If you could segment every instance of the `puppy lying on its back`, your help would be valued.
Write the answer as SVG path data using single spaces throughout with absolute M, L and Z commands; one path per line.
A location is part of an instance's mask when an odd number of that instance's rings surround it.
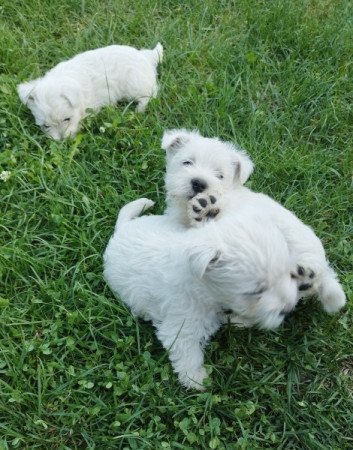
M 257 217 L 261 226 L 266 227 L 269 222 L 279 230 L 288 248 L 294 263 L 291 272 L 293 279 L 297 280 L 300 297 L 317 293 L 326 312 L 335 312 L 345 305 L 345 294 L 337 280 L 334 271 L 330 268 L 321 242 L 310 227 L 301 222 L 294 214 L 266 195 L 253 192 L 243 186 L 253 171 L 253 164 L 244 151 L 235 148 L 233 144 L 221 141 L 216 138 L 205 138 L 196 131 L 190 132 L 186 130 L 173 130 L 165 132 L 162 141 L 162 148 L 166 150 L 167 158 L 166 184 L 167 196 L 167 207 L 166 214 L 175 223 L 184 228 L 199 227 L 212 218 L 221 224 L 228 216 L 242 218 L 244 214 L 252 218 Z
M 292 264 L 287 245 L 282 234 L 272 222 L 244 212 L 217 222 L 210 222 L 200 229 L 179 229 L 168 215 L 136 217 L 154 204 L 151 200 L 140 199 L 126 205 L 120 212 L 114 232 L 104 253 L 104 276 L 112 291 L 130 307 L 134 315 L 153 322 L 159 339 L 167 350 L 174 369 L 184 387 L 201 389 L 206 372 L 203 366 L 203 346 L 221 325 L 224 320 L 224 310 L 233 310 L 234 321 L 244 326 L 257 326 L 268 329 L 279 326 L 287 313 L 294 308 L 298 300 L 297 282 L 290 275 Z
M 85 115 L 88 108 L 98 110 L 104 105 L 113 104 L 121 100 L 138 101 L 137 110 L 143 113 L 151 97 L 157 96 L 157 64 L 162 61 L 163 51 L 163 46 L 159 42 L 153 50 L 144 49 L 140 50 L 127 46 L 114 45 L 89 51 L 79 54 L 67 61 L 62 62 L 49 71 L 43 77 L 18 85 L 18 91 L 21 101 L 31 109 L 37 123 L 47 135 L 55 139 L 61 139 L 73 135 L 78 131 L 80 121 Z

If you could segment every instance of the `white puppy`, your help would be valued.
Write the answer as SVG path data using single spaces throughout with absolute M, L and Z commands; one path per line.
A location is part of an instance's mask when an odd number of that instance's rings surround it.
M 247 212 L 225 217 L 223 221 L 210 222 L 200 229 L 180 229 L 168 215 L 136 217 L 144 210 L 152 206 L 153 202 L 147 199 L 139 199 L 127 205 L 120 211 L 115 230 L 104 253 L 104 276 L 112 291 L 130 307 L 134 315 L 153 322 L 159 339 L 168 351 L 174 369 L 184 386 L 201 389 L 206 372 L 203 366 L 203 346 L 209 338 L 224 322 L 224 310 L 232 310 L 238 322 L 246 327 L 254 325 L 268 329 L 278 327 L 286 314 L 294 308 L 298 300 L 296 280 L 290 276 L 292 263 L 288 248 L 282 234 L 272 222 Z
M 71 59 L 60 63 L 40 78 L 18 85 L 18 91 L 21 101 L 31 109 L 37 123 L 47 135 L 55 139 L 61 139 L 73 135 L 78 131 L 80 121 L 86 114 L 87 109 L 99 110 L 102 106 L 115 103 L 122 100 L 138 101 L 137 110 L 143 113 L 151 97 L 157 96 L 157 64 L 162 61 L 163 51 L 163 46 L 159 42 L 153 50 L 144 49 L 140 50 L 127 46 L 114 45 L 85 52 L 77 55 Z
M 246 182 L 253 170 L 253 163 L 245 152 L 232 144 L 223 142 L 216 138 L 210 139 L 204 138 L 196 131 L 189 131 L 183 129 L 166 131 L 162 140 L 162 147 L 166 152 L 167 163 L 165 180 L 167 197 L 167 214 L 173 217 L 174 221 L 182 224 L 187 227 L 201 225 L 204 220 L 215 217 L 222 211 L 221 204 L 224 194 L 242 185 Z
M 166 188 L 167 192 L 167 207 L 166 214 L 175 222 L 184 227 L 200 227 L 205 221 L 212 219 L 222 222 L 227 215 L 238 214 L 241 218 L 245 213 L 249 218 L 257 217 L 263 226 L 270 221 L 280 230 L 295 264 L 291 271 L 292 277 L 297 280 L 299 292 L 301 297 L 317 293 L 326 312 L 335 312 L 345 305 L 345 296 L 333 270 L 329 266 L 322 244 L 311 228 L 302 223 L 295 215 L 266 195 L 253 192 L 243 186 L 253 170 L 253 164 L 244 151 L 237 149 L 230 143 L 223 142 L 216 138 L 204 138 L 196 131 L 190 132 L 182 129 L 167 131 L 162 138 L 162 148 L 166 150 L 167 156 Z

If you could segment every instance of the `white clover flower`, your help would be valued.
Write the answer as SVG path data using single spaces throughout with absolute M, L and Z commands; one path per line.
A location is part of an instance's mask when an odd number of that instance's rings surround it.
M 11 174 L 11 172 L 9 171 L 2 171 L 0 174 L 0 180 L 6 182 L 10 178 Z

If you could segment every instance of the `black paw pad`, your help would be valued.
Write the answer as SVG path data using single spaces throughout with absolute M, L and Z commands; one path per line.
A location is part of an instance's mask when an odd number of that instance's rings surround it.
M 198 199 L 199 204 L 204 208 L 207 206 L 207 201 L 205 199 L 201 198 L 202 199 Z
M 201 209 L 200 209 L 195 206 L 193 206 L 193 211 L 197 213 L 201 211 Z
M 212 195 L 210 197 L 211 204 L 214 204 L 216 202 L 216 198 Z
M 301 276 L 303 276 L 305 273 L 305 271 L 303 267 L 302 266 L 298 266 L 297 269 L 298 274 Z
M 305 283 L 305 284 L 300 285 L 298 289 L 300 291 L 305 291 L 311 288 L 312 286 L 312 284 Z
M 219 211 L 218 209 L 214 210 L 210 210 L 207 214 L 206 217 L 210 218 L 214 218 L 218 215 Z

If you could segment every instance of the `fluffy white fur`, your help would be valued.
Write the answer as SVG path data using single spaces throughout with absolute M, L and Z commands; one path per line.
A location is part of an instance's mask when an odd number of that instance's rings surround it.
M 136 217 L 146 209 L 152 206 L 153 202 L 147 199 L 139 199 L 125 206 L 120 212 L 114 232 L 104 253 L 104 276 L 112 291 L 130 307 L 134 315 L 153 322 L 159 339 L 167 350 L 174 369 L 183 385 L 188 388 L 202 389 L 202 383 L 207 374 L 203 366 L 203 345 L 225 320 L 224 310 L 233 310 L 233 321 L 246 327 L 255 325 L 266 329 L 278 327 L 286 314 L 294 308 L 298 300 L 297 282 L 289 275 L 293 264 L 284 236 L 272 221 L 250 211 L 224 216 L 222 221 L 213 221 L 198 229 L 184 229 L 174 222 L 169 215 Z
M 115 103 L 122 100 L 138 102 L 137 111 L 143 112 L 151 98 L 157 96 L 157 66 L 163 56 L 163 47 L 159 42 L 153 50 L 144 49 L 140 50 L 127 46 L 114 45 L 85 52 L 77 55 L 71 59 L 60 63 L 40 78 L 18 85 L 18 91 L 21 101 L 31 109 L 37 123 L 47 135 L 57 140 L 75 135 L 79 128 L 80 121 L 86 114 L 87 109 L 99 110 L 102 106 Z
M 345 303 L 345 294 L 328 262 L 321 242 L 310 227 L 301 222 L 294 214 L 266 195 L 253 192 L 243 186 L 253 170 L 253 164 L 245 152 L 237 148 L 231 143 L 223 142 L 216 138 L 205 138 L 196 131 L 182 130 L 165 131 L 162 141 L 162 148 L 166 150 L 167 160 L 166 185 L 167 195 L 167 207 L 166 214 L 175 222 L 184 227 L 200 227 L 211 218 L 221 223 L 228 215 L 239 218 L 245 216 L 252 218 L 257 217 L 262 228 L 270 223 L 277 227 L 285 241 L 295 265 L 291 272 L 293 279 L 297 280 L 300 297 L 317 293 L 325 311 L 332 313 L 338 311 Z

